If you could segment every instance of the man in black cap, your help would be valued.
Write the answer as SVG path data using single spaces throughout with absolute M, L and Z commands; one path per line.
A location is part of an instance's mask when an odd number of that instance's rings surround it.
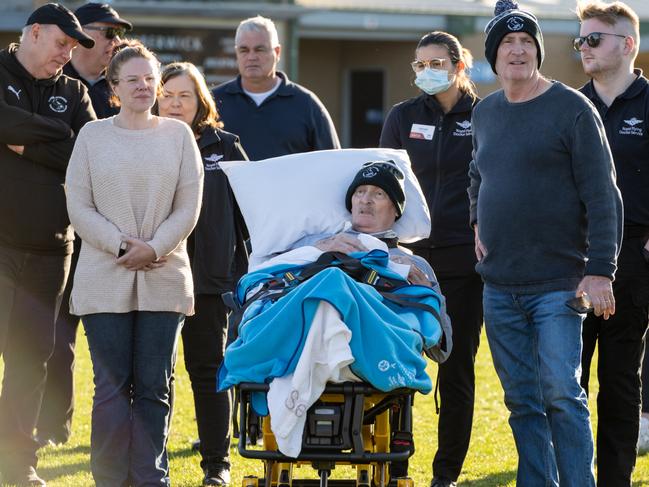
M 74 352 L 79 318 L 70 314 L 68 305 L 74 272 L 82 241 L 77 237 L 74 244 L 70 274 L 62 301 L 56 328 L 55 350 L 47 364 L 47 378 L 41 411 L 37 425 L 37 440 L 41 445 L 65 443 L 69 439 L 74 405 Z M 132 24 L 121 18 L 109 4 L 88 3 L 81 6 L 74 12 L 85 33 L 95 41 L 94 46 L 89 49 L 75 49 L 72 53 L 72 59 L 63 67 L 63 74 L 79 80 L 86 86 L 95 112 L 98 118 L 105 118 L 116 114 L 119 110 L 109 103 L 111 92 L 105 77 L 105 71 L 112 58 L 114 49 L 128 31 L 132 30 Z
M 98 118 L 106 118 L 117 113 L 118 109 L 109 105 L 110 91 L 105 75 L 105 71 L 112 58 L 114 49 L 124 37 L 126 33 L 132 30 L 132 24 L 119 17 L 118 13 L 108 4 L 86 3 L 74 11 L 75 15 L 78 19 L 85 33 L 96 41 L 92 49 L 77 50 L 73 52 L 71 61 L 64 68 L 64 74 L 82 81 L 87 87 L 93 106 Z
M 475 233 L 477 269 L 485 283 L 483 294 L 485 327 L 495 367 L 505 393 L 505 402 L 511 414 L 509 419 L 519 455 L 517 485 L 594 486 L 593 441 L 586 394 L 579 383 L 582 323 L 589 303 L 606 320 L 616 311 L 612 285 L 622 233 L 622 201 L 615 182 L 615 170 L 602 122 L 594 107 L 583 95 L 559 82 L 549 81 L 539 71 L 543 58 L 543 38 L 536 18 L 510 1 L 498 1 L 494 18 L 486 27 L 485 54 L 503 88 L 484 99 L 476 107 L 472 117 L 474 158 L 470 165 L 470 214 Z
M 3 385 L 0 397 L 0 474 L 4 483 L 23 485 L 46 485 L 35 472 L 37 443 L 32 436 L 40 408 L 46 371 L 46 362 L 53 350 L 55 321 L 69 268 L 73 233 L 68 220 L 63 186 L 67 164 L 78 132 L 84 124 L 95 117 L 86 88 L 78 81 L 62 75 L 62 68 L 70 59 L 72 50 L 79 44 L 85 48 L 92 48 L 94 40 L 86 35 L 72 12 L 57 4 L 46 4 L 33 12 L 27 21 L 19 45 L 13 44 L 0 52 L 0 221 L 0 350 L 5 364 Z

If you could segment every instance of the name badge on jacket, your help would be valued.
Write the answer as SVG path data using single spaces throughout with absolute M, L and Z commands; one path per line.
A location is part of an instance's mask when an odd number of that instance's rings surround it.
M 411 129 L 409 137 L 412 139 L 432 140 L 435 130 L 435 126 L 430 125 L 426 125 L 413 123 Z

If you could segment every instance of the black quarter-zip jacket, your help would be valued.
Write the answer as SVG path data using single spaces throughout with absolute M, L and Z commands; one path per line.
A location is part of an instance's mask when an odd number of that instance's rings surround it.
M 219 294 L 233 290 L 238 280 L 247 270 L 248 262 L 245 241 L 248 236 L 244 221 L 226 176 L 219 166 L 219 161 L 249 160 L 237 136 L 219 129 L 207 127 L 201 133 L 198 143 L 204 166 L 204 183 L 202 207 L 197 225 L 188 239 L 188 252 L 192 266 L 195 294 Z
M 64 255 L 72 252 L 73 233 L 67 214 L 64 187 L 65 174 L 77 133 L 85 123 L 96 118 L 86 89 L 80 81 L 62 75 L 40 80 L 34 78 L 18 61 L 15 56 L 17 45 L 13 44 L 0 52 L 0 245 L 34 253 Z M 24 151 L 22 156 L 9 149 L 6 145 L 24 145 Z
M 592 101 L 601 116 L 614 160 L 617 177 L 617 184 L 621 192 L 624 208 L 624 226 L 640 226 L 649 229 L 649 83 L 640 70 L 636 68 L 637 79 L 607 107 L 596 92 L 592 80 L 579 90 Z
M 415 243 L 410 246 L 432 248 L 473 243 L 474 236 L 469 226 L 469 202 L 466 191 L 470 183 L 468 173 L 469 164 L 472 157 L 472 132 L 471 119 L 472 109 L 478 101 L 467 94 L 463 95 L 453 108 L 445 114 L 433 95 L 423 94 L 395 105 L 388 114 L 380 138 L 380 147 L 406 150 L 427 202 L 431 217 L 431 232 L 429 238 Z

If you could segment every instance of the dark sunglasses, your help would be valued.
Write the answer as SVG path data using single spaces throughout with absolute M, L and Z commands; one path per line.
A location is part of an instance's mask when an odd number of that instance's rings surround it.
M 105 34 L 106 39 L 111 40 L 116 37 L 123 38 L 126 34 L 126 29 L 122 27 L 97 26 L 96 26 L 84 26 L 83 28 L 88 30 L 103 31 Z
M 404 180 L 404 175 L 400 168 L 396 166 L 395 162 L 391 160 L 386 161 L 371 161 L 363 164 L 362 168 L 364 169 L 372 167 L 388 171 L 391 174 L 396 177 L 397 180 Z
M 589 47 L 594 48 L 598 47 L 602 39 L 602 36 L 608 35 L 617 37 L 626 38 L 627 36 L 617 34 L 609 33 L 597 32 L 593 32 L 585 36 L 582 36 L 574 38 L 573 43 L 573 47 L 578 53 L 585 42 Z

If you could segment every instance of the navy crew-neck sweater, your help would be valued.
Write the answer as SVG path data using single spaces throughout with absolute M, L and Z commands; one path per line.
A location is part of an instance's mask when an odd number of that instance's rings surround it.
M 590 102 L 578 92 L 558 82 L 554 82 L 548 90 L 530 101 L 518 103 L 509 103 L 502 90 L 490 95 L 477 105 L 473 115 L 474 159 L 470 166 L 471 224 L 478 224 L 480 237 L 488 253 L 476 267 L 486 283 L 503 290 L 520 293 L 533 293 L 575 289 L 584 274 L 614 277 L 622 232 L 622 205 L 619 191 L 616 186 L 613 162 L 600 117 Z

